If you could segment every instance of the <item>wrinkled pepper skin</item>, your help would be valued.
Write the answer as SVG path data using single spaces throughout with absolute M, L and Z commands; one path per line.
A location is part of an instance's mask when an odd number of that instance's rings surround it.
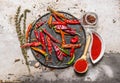
M 51 40 L 47 35 L 46 37 L 47 45 L 49 54 L 52 55 L 52 44 Z
M 53 18 L 51 14 L 48 20 L 48 24 L 51 29 L 52 26 L 52 20 Z
M 41 29 L 39 33 L 41 43 L 42 45 L 42 50 L 46 51 L 46 43 L 44 35 Z
M 73 48 L 78 48 L 82 45 L 80 44 L 66 44 L 61 47 L 63 48 L 70 48 L 75 47 Z
M 62 61 L 64 57 L 63 58 L 63 53 L 62 52 L 56 44 L 52 42 L 53 47 L 56 53 L 57 59 L 58 57 L 58 60 Z
M 30 23 L 28 27 L 25 35 L 26 39 L 27 43 L 28 41 L 29 34 L 32 28 L 32 23 Z
M 26 43 L 20 47 L 23 48 L 30 47 L 33 46 L 31 47 L 36 47 L 42 44 L 40 43 L 42 42 L 33 42 L 29 43 Z
M 40 53 L 46 57 L 49 55 L 43 50 L 35 47 L 31 47 L 33 50 Z
M 74 36 L 74 37 L 70 39 L 70 42 L 74 44 L 78 42 L 79 41 L 79 37 L 78 36 Z
M 48 32 L 47 31 L 46 29 L 42 29 L 45 34 L 50 37 L 51 40 L 55 42 L 60 44 L 61 42 L 54 37 Z
M 81 23 L 77 20 L 73 19 L 74 20 L 67 19 L 65 20 L 64 21 L 68 24 L 79 24 Z

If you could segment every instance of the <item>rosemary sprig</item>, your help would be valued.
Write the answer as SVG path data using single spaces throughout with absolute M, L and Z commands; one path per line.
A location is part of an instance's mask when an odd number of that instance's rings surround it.
M 23 45 L 25 40 L 25 35 L 24 37 L 25 33 L 25 29 L 27 28 L 24 27 L 23 31 L 24 29 L 24 33 L 22 33 L 20 23 L 21 25 L 21 21 L 23 17 L 24 16 L 24 21 L 23 22 L 24 26 L 26 26 L 26 14 L 25 16 L 22 14 L 21 14 L 19 18 L 19 16 L 21 7 L 19 6 L 16 13 L 15 18 L 15 22 L 16 30 L 19 42 L 20 42 L 20 45 Z M 27 54 L 27 50 L 25 48 L 21 48 L 22 53 L 25 60 L 25 62 L 27 66 L 27 67 L 30 74 L 29 62 L 28 64 Z M 25 12 L 24 11 L 24 13 L 25 13 Z

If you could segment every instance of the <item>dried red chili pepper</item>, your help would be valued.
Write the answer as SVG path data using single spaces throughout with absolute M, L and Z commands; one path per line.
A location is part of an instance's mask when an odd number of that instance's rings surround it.
M 62 41 L 62 45 L 66 44 L 65 38 L 64 34 L 62 30 L 60 30 Z
M 30 31 L 32 28 L 32 23 L 30 23 L 28 27 L 25 35 L 26 39 L 27 43 L 28 42 L 28 38 Z
M 37 23 L 36 23 L 35 27 L 36 29 L 45 24 L 47 22 L 45 21 L 41 22 L 41 21 Z
M 60 33 L 60 30 L 56 29 L 55 30 L 54 28 L 55 32 Z M 64 32 L 63 33 L 67 35 L 69 34 L 65 32 Z
M 71 35 L 79 35 L 80 37 L 80 34 L 76 32 L 76 30 L 71 28 L 67 28 L 69 29 L 64 30 L 65 32 L 70 34 Z
M 65 19 L 64 22 L 66 22 L 68 24 L 80 24 L 80 22 L 79 21 L 75 19 L 71 20 L 69 19 Z
M 38 42 L 39 40 L 40 42 L 39 36 L 39 32 L 36 30 L 34 30 L 34 34 Z
M 79 37 L 78 36 L 74 36 L 74 37 L 70 39 L 70 42 L 74 44 L 78 42 L 79 41 Z
M 35 47 L 31 47 L 32 49 L 40 53 L 46 57 L 49 55 L 45 52 L 45 51 Z
M 55 25 L 54 28 L 59 30 L 62 29 L 60 30 L 64 30 L 68 29 L 68 27 L 64 25 Z
M 44 35 L 41 29 L 39 35 L 40 36 L 40 40 L 42 44 L 42 50 L 46 51 L 46 44 Z
M 49 7 L 48 8 L 49 12 L 50 11 L 57 16 L 65 19 L 65 18 L 64 14 L 58 12 Z
M 66 49 L 64 49 L 60 47 L 58 48 L 64 53 L 68 55 L 69 55 L 69 51 Z
M 74 57 L 73 56 L 75 52 L 75 48 L 73 46 L 70 51 L 70 57 Z
M 57 14 L 52 14 L 52 15 L 55 19 L 57 21 L 62 21 L 55 15 Z
M 48 32 L 47 31 L 46 29 L 42 29 L 44 33 L 50 37 L 50 39 L 57 43 L 62 43 L 54 37 Z
M 47 35 L 46 37 L 47 45 L 49 54 L 51 55 L 52 53 L 52 43 L 49 37 Z
M 32 46 L 32 47 L 36 47 L 42 44 L 39 42 L 32 42 L 30 43 L 26 43 L 20 47 L 23 48 L 24 48 Z
M 63 48 L 70 48 L 75 47 L 73 48 L 78 48 L 82 45 L 80 44 L 66 44 L 61 47 Z
M 56 53 L 58 60 L 62 61 L 64 57 L 63 58 L 63 53 L 62 52 L 56 44 L 52 42 L 53 47 Z
M 49 27 L 52 27 L 52 16 L 51 14 L 48 20 L 48 23 Z
M 66 23 L 65 22 L 57 21 L 52 21 L 52 25 L 66 25 Z
M 62 53 L 62 55 L 66 57 L 67 55 L 68 54 Z

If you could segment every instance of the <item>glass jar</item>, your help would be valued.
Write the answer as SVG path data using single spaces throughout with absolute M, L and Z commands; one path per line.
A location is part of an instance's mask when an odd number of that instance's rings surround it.
M 95 27 L 96 27 L 98 22 L 98 17 L 96 13 L 92 12 L 86 12 L 83 16 L 81 20 L 80 18 L 81 24 L 85 27 L 92 27 L 90 28 Z

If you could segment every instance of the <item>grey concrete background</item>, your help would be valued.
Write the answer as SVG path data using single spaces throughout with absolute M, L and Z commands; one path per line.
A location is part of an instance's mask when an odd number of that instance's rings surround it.
M 58 83 L 62 81 L 63 83 L 65 82 L 69 82 L 73 83 L 73 81 L 77 83 L 86 82 L 84 83 L 91 82 L 97 82 L 101 83 L 105 82 L 118 83 L 120 82 L 120 64 L 119 66 L 120 60 L 120 46 L 120 37 L 119 39 L 120 33 L 120 0 L 28 0 L 0 0 L 0 80 L 5 81 L 18 81 L 37 82 L 53 82 Z M 29 60 L 30 63 L 31 61 L 30 67 L 31 71 L 31 75 L 29 75 L 26 65 L 24 64 L 25 62 L 20 49 L 20 45 L 17 36 L 15 29 L 14 17 L 16 13 L 17 6 L 21 6 L 21 13 L 26 9 L 30 9 L 31 11 L 32 12 L 27 15 L 27 25 L 34 20 L 38 18 L 39 18 L 39 16 L 49 12 L 46 10 L 48 6 L 52 7 L 57 10 L 68 12 L 72 14 L 78 18 L 81 18 L 83 13 L 88 11 L 97 13 L 99 18 L 99 22 L 97 27 L 95 30 L 101 35 L 105 42 L 106 46 L 105 53 L 104 57 L 99 64 L 93 66 L 90 61 L 89 66 L 89 71 L 84 75 L 76 75 L 73 69 L 73 67 L 70 67 L 66 69 L 61 69 L 61 70 L 45 68 L 44 66 L 40 66 L 39 68 L 34 68 L 34 63 L 36 63 L 36 61 L 33 56 L 30 50 L 28 50 Z M 15 59 L 19 59 L 21 60 L 15 63 Z M 89 61 L 89 56 L 88 59 Z

